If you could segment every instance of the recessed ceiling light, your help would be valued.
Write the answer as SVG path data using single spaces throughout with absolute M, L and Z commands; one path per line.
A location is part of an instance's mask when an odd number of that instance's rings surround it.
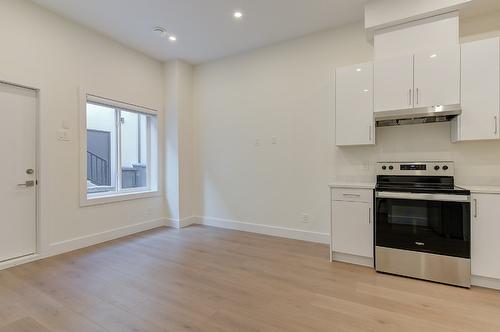
M 432 54 L 431 53 L 430 58 L 434 58 L 437 57 L 437 54 Z
M 159 36 L 163 38 L 167 36 L 167 32 L 165 28 L 157 26 L 153 28 L 153 32 L 157 33 Z
M 361 68 L 357 68 L 356 70 L 357 72 L 361 72 L 363 70 Z
M 233 17 L 236 19 L 240 19 L 244 16 L 243 15 L 242 11 L 237 10 L 233 12 Z
M 177 37 L 172 35 L 170 37 L 169 35 L 169 39 L 172 43 L 173 42 L 177 41 Z

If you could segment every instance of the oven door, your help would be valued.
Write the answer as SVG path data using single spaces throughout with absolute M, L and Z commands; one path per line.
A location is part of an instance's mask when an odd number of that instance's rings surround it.
M 466 258 L 470 258 L 470 196 L 466 195 L 410 193 L 400 192 L 376 192 L 375 219 L 376 217 L 375 237 L 376 246 L 431 253 Z

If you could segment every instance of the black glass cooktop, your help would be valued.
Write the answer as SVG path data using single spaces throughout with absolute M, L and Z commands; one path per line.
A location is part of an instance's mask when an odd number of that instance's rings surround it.
M 454 185 L 454 181 L 453 177 L 442 176 L 444 177 L 436 176 L 391 176 L 379 175 L 377 178 L 376 190 L 381 191 L 406 192 L 423 193 L 441 193 L 465 195 L 469 195 L 471 191 Z

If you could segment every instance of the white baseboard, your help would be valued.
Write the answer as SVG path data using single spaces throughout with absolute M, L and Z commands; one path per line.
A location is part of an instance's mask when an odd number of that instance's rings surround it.
M 474 286 L 476 286 L 488 288 L 500 290 L 500 279 L 491 278 L 473 275 L 472 274 L 471 283 Z
M 374 259 L 369 257 L 365 257 L 356 255 L 342 253 L 336 252 L 332 252 L 332 257 L 333 261 L 335 261 L 353 264 L 358 265 L 365 266 L 373 268 L 374 266 Z
M 7 269 L 15 266 L 24 264 L 37 260 L 41 258 L 40 254 L 34 253 L 36 254 L 33 254 L 18 258 L 5 261 L 0 263 L 0 270 Z
M 197 223 L 210 226 L 243 231 L 273 236 L 286 238 L 306 241 L 326 244 L 330 244 L 330 237 L 328 233 L 324 233 L 301 230 L 282 227 L 258 224 L 225 219 L 209 217 L 195 217 Z
M 190 226 L 190 225 L 198 223 L 197 222 L 197 217 L 196 217 L 193 216 L 181 219 L 166 218 L 167 226 L 173 227 L 178 229 Z
M 57 242 L 50 244 L 49 248 L 46 253 L 43 254 L 43 257 L 47 257 L 71 251 L 83 248 L 122 237 L 159 227 L 164 226 L 168 226 L 168 221 L 164 218 L 157 219 L 148 221 L 126 226 L 106 231 L 72 239 Z

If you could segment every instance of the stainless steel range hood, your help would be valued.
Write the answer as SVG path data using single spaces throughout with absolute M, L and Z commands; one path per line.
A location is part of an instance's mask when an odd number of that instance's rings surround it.
M 448 121 L 461 113 L 461 104 L 454 104 L 452 105 L 438 105 L 430 107 L 426 107 L 389 111 L 375 112 L 375 120 L 378 127 L 387 126 L 391 126 L 411 124 L 438 122 Z

